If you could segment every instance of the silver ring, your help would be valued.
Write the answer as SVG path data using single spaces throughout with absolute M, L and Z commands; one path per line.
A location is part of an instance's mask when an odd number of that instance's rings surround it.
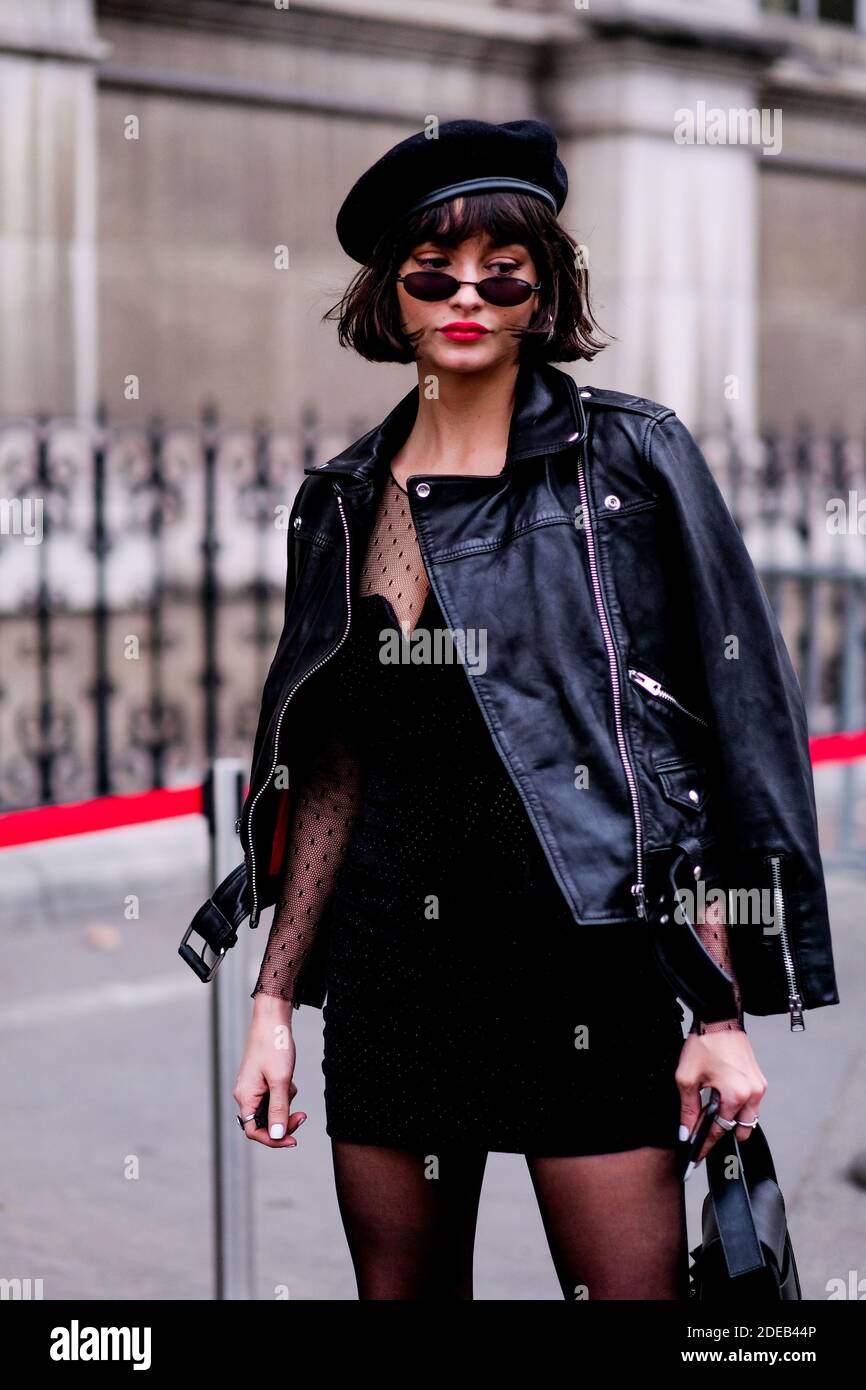
M 255 1119 L 255 1113 L 253 1113 L 244 1118 L 243 1118 L 238 1114 L 236 1118 L 242 1130 L 247 1122 Z
M 715 1122 L 726 1131 L 730 1131 L 739 1126 L 754 1128 L 758 1123 L 758 1116 L 751 1121 L 744 1121 L 739 1119 L 731 1120 L 721 1116 L 715 1116 Z

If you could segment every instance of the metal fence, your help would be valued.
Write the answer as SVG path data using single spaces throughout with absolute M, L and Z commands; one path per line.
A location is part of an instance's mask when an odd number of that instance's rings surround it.
M 258 422 L 246 430 L 221 427 L 211 406 L 196 427 L 168 426 L 156 418 L 146 427 L 110 426 L 103 412 L 94 426 L 50 418 L 0 424 L 0 684 L 0 804 L 5 809 L 194 781 L 217 753 L 246 755 L 254 731 L 262 680 L 281 627 L 288 504 L 315 449 L 310 415 L 291 436 Z
M 210 405 L 197 425 L 171 426 L 157 419 L 136 428 L 109 422 L 103 411 L 93 425 L 55 418 L 0 421 L 0 806 L 3 810 L 195 781 L 213 756 L 249 756 L 264 678 L 282 623 L 288 513 L 306 464 L 322 462 L 368 427 L 362 419 L 347 420 L 340 435 L 323 431 L 310 408 L 303 411 L 295 429 L 277 430 L 262 419 L 245 428 L 226 427 Z M 813 734 L 866 726 L 864 587 L 866 583 L 866 451 L 863 440 L 803 428 L 739 442 L 731 433 L 699 439 L 772 600 L 803 689 Z M 843 854 L 864 840 L 857 768 L 840 771 L 827 810 L 831 848 Z

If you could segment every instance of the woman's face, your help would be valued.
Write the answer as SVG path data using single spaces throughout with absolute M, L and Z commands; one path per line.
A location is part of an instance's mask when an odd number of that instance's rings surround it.
M 518 243 L 496 246 L 487 233 L 463 241 L 455 248 L 440 246 L 433 241 L 419 242 L 397 271 L 402 275 L 421 270 L 438 270 L 465 282 L 446 299 L 430 303 L 413 298 L 399 282 L 396 287 L 403 330 L 409 332 L 421 331 L 415 350 L 426 371 L 474 372 L 517 361 L 519 342 L 507 330 L 527 326 L 538 306 L 538 292 L 532 294 L 523 304 L 505 308 L 488 303 L 478 293 L 474 283 L 486 277 L 500 274 L 537 284 L 536 267 L 525 245 Z M 475 333 L 444 332 L 452 325 L 473 325 L 487 331 Z

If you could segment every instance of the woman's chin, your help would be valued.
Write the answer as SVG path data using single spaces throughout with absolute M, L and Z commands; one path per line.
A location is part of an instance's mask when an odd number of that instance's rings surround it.
M 435 342 L 428 344 L 428 350 L 423 359 L 432 371 L 439 369 L 455 373 L 470 373 L 489 369 L 505 361 L 502 350 L 502 343 L 481 338 L 474 342 L 456 343 L 440 335 Z

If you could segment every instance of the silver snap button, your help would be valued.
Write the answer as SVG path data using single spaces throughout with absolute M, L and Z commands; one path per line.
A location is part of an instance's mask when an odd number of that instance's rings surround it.
M 659 921 L 663 924 L 669 920 L 669 915 L 666 913 L 660 915 Z
M 302 523 L 300 515 L 295 517 L 293 525 L 296 530 L 300 528 Z
M 699 794 L 697 790 L 693 789 L 689 789 L 688 794 L 689 799 L 696 803 L 699 799 Z
M 416 495 L 423 497 L 427 497 L 430 492 L 430 485 L 425 482 L 420 482 L 416 488 Z
M 581 397 L 587 397 L 591 395 L 591 391 L 589 389 L 585 389 L 580 392 Z
M 607 508 L 615 510 L 619 508 L 621 504 L 619 497 L 613 494 L 610 494 L 604 498 L 604 504 Z
M 693 873 L 694 877 L 697 878 L 700 876 L 701 866 L 697 864 L 694 868 Z

